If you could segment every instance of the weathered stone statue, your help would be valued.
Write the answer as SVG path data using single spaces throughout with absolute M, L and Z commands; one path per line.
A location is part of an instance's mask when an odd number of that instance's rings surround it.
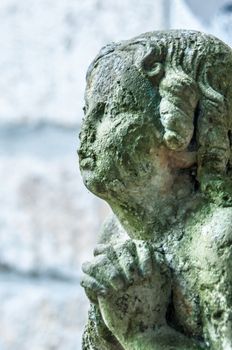
M 104 225 L 99 237 L 93 260 L 83 265 L 84 277 L 82 283 L 91 302 L 88 322 L 83 339 L 83 350 L 169 350 L 198 349 L 227 350 L 232 349 L 232 160 L 231 154 L 232 106 L 232 50 L 217 38 L 194 31 L 174 30 L 174 31 L 146 33 L 131 40 L 109 45 L 102 49 L 88 70 L 87 77 L 85 116 L 80 137 L 81 142 L 79 152 L 82 175 L 88 189 L 108 202 L 113 212 Z

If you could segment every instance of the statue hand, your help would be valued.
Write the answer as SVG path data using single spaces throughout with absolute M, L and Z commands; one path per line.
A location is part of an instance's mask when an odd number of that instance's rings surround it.
M 82 280 L 81 284 L 85 289 L 87 295 L 92 302 L 97 302 L 97 296 L 108 296 L 115 293 L 115 291 L 121 290 L 125 290 L 136 281 L 150 276 L 153 272 L 153 255 L 154 253 L 151 244 L 147 242 L 139 241 L 127 240 L 113 246 L 110 244 L 101 244 L 96 247 L 94 251 L 94 258 L 91 262 L 87 262 L 82 265 L 82 269 L 85 274 Z
M 170 279 L 161 254 L 155 252 L 152 246 L 149 242 L 127 240 L 114 246 L 108 245 L 104 245 L 98 246 L 95 250 L 95 257 L 91 263 L 84 264 L 83 269 L 86 275 L 82 282 L 87 294 L 91 300 L 99 303 L 102 316 L 107 326 L 123 345 L 125 339 L 139 332 L 166 324 L 165 316 L 170 293 Z

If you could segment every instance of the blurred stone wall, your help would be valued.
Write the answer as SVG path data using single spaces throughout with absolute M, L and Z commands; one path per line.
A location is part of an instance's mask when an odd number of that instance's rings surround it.
M 79 172 L 76 151 L 78 144 L 78 135 L 81 121 L 85 80 L 85 73 L 89 64 L 101 47 L 110 41 L 125 39 L 150 30 L 165 28 L 168 18 L 166 11 L 168 1 L 138 0 L 22 0 L 0 0 L 0 40 L 1 44 L 0 65 L 0 256 L 0 350 L 81 350 L 81 335 L 87 315 L 88 301 L 79 285 L 81 263 L 90 257 L 100 225 L 109 210 L 106 205 L 91 194 L 84 188 Z
M 172 0 L 170 4 L 170 28 L 178 28 L 193 29 L 206 32 L 207 33 L 212 34 L 219 38 L 231 46 L 232 44 L 232 0 L 210 0 L 206 1 L 198 0 Z
M 142 32 L 161 28 L 166 26 L 167 19 L 164 13 L 167 0 L 84 0 L 25 0 L 21 1 L 13 0 L 1 0 L 0 7 L 0 40 L 1 44 L 0 67 L 1 76 L 0 85 L 0 122 L 32 122 L 44 120 L 61 124 L 65 126 L 77 124 L 81 117 L 81 110 L 83 103 L 83 90 L 85 82 L 85 73 L 89 64 L 101 47 L 111 41 L 125 39 L 136 35 Z

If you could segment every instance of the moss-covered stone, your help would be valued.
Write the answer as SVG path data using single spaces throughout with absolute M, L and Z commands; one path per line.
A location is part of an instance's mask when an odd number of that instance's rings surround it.
M 131 40 L 109 45 L 102 49 L 89 68 L 87 78 L 85 116 L 80 137 L 81 142 L 79 153 L 82 176 L 88 189 L 108 202 L 114 213 L 106 222 L 100 234 L 93 261 L 84 265 L 83 285 L 92 302 L 92 309 L 83 342 L 83 349 L 123 349 L 127 350 L 196 349 L 227 350 L 232 349 L 232 273 L 231 264 L 232 225 L 231 136 L 232 120 L 231 116 L 232 100 L 232 53 L 230 48 L 214 37 L 193 31 L 176 30 L 172 31 L 146 33 Z

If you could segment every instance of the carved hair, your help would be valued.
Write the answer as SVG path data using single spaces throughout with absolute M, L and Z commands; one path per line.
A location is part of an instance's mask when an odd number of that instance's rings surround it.
M 141 61 L 149 79 L 155 79 L 154 62 L 160 59 L 164 66 L 164 73 L 159 82 L 159 91 L 161 96 L 160 109 L 161 122 L 164 128 L 164 140 L 168 148 L 178 151 L 187 148 L 193 142 L 198 152 L 198 174 L 200 178 L 203 169 L 220 174 L 225 173 L 230 157 L 230 142 L 228 133 L 231 128 L 230 106 L 227 104 L 231 93 L 232 50 L 217 39 L 197 32 L 176 31 L 163 35 L 154 41 L 149 43 L 154 49 Z M 157 51 L 163 54 L 157 55 Z

